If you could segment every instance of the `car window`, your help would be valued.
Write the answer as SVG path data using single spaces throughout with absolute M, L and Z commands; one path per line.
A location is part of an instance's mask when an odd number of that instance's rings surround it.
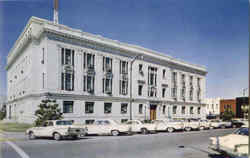
M 125 124 L 133 124 L 131 123 L 133 122 L 129 121 Z
M 71 120 L 64 120 L 62 121 L 56 121 L 56 125 L 72 125 L 73 123 L 73 121 Z
M 105 125 L 109 125 L 111 123 L 107 120 L 106 120 L 102 123 Z

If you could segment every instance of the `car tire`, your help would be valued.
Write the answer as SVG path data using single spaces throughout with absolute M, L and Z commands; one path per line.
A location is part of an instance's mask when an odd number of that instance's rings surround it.
M 76 140 L 80 139 L 80 136 L 76 135 L 72 137 L 74 138 L 72 139 Z
M 167 130 L 167 132 L 171 133 L 174 132 L 174 128 L 170 127 L 168 127 Z
M 54 133 L 53 136 L 54 140 L 58 140 L 57 141 L 61 140 L 61 135 L 58 133 Z
M 191 131 L 193 129 L 190 127 L 185 127 L 184 130 L 187 131 Z
M 117 130 L 112 130 L 111 133 L 112 136 L 118 136 L 119 135 L 119 131 Z
M 225 129 L 226 127 L 227 126 L 223 125 L 222 124 L 221 129 Z
M 148 134 L 148 130 L 146 128 L 142 128 L 141 131 L 141 133 L 145 135 L 146 134 Z
M 32 132 L 29 132 L 28 136 L 29 140 L 33 140 L 36 139 L 36 135 L 35 137 L 34 132 L 30 131 Z
M 237 125 L 234 125 L 231 127 L 236 128 L 237 128 Z

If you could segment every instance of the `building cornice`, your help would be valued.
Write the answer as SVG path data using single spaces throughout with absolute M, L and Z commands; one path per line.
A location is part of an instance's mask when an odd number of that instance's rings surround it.
M 60 35 L 68 38 L 72 38 L 78 40 L 88 41 L 97 45 L 104 46 L 114 49 L 117 49 L 126 52 L 131 52 L 135 54 L 137 54 L 149 56 L 173 63 L 181 66 L 188 67 L 201 72 L 205 75 L 207 74 L 207 71 L 205 67 L 193 64 L 188 63 L 186 62 L 172 57 L 159 52 L 158 52 L 138 46 L 130 44 L 123 43 L 116 40 L 112 40 L 101 36 L 88 33 L 77 29 L 73 29 L 64 25 L 58 24 L 53 23 L 53 22 L 35 17 L 31 17 L 28 23 L 10 51 L 8 56 L 8 60 L 6 69 L 8 69 L 11 65 L 17 56 L 17 55 L 23 47 L 27 42 L 28 40 L 26 39 L 39 39 L 40 37 L 45 31 L 57 34 L 61 34 Z M 37 26 L 38 27 L 32 27 L 33 24 Z

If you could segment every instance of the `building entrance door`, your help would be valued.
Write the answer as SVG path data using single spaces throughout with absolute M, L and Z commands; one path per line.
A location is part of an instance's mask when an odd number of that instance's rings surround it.
M 151 103 L 150 108 L 150 120 L 156 120 L 156 109 L 157 105 L 152 105 Z

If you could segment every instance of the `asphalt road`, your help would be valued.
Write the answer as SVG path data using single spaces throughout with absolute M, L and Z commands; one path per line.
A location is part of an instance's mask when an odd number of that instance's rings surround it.
M 27 140 L 23 133 L 8 133 L 7 136 L 11 140 L 7 142 L 1 142 L 1 148 L 2 158 L 78 158 L 223 158 L 208 148 L 209 140 L 208 138 L 212 136 L 222 136 L 230 133 L 235 129 L 215 129 L 217 130 L 212 130 L 188 132 L 168 133 L 162 133 L 146 135 L 120 136 L 115 137 L 109 136 L 89 136 L 83 139 L 77 140 L 70 140 L 56 141 L 49 139 Z M 14 146 L 8 142 L 14 142 Z

